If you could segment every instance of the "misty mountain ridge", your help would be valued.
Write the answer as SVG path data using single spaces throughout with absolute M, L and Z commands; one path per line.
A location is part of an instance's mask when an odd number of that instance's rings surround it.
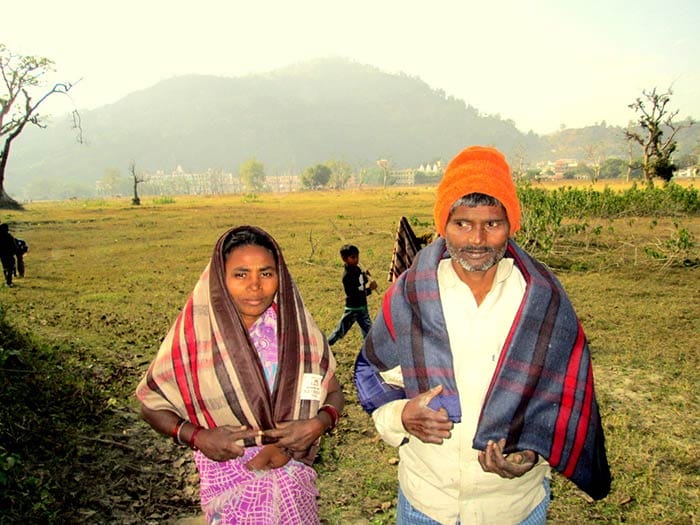
M 439 160 L 447 161 L 464 147 L 473 144 L 494 144 L 511 159 L 517 154 L 526 163 L 559 158 L 581 158 L 584 146 L 590 141 L 606 143 L 609 156 L 625 156 L 627 149 L 621 128 L 600 124 L 579 130 L 566 130 L 546 136 L 520 132 L 513 121 L 481 114 L 477 109 L 410 75 L 385 73 L 375 67 L 339 58 L 326 58 L 285 67 L 267 73 L 230 78 L 204 75 L 187 75 L 164 80 L 152 87 L 131 93 L 114 103 L 80 113 L 84 144 L 79 144 L 69 116 L 55 120 L 47 129 L 29 128 L 15 141 L 8 164 L 6 187 L 10 194 L 31 196 L 31 186 L 65 184 L 92 185 L 111 169 L 125 174 L 132 160 L 139 172 L 171 172 L 179 166 L 190 172 L 204 172 L 211 168 L 236 173 L 243 162 L 254 157 L 263 163 L 267 174 L 299 173 L 311 165 L 333 159 L 348 161 L 353 167 L 374 166 L 379 158 L 389 159 L 393 168 L 409 168 Z

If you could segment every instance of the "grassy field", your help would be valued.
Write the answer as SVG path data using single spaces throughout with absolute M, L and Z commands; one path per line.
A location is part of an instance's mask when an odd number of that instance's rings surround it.
M 349 241 L 361 248 L 360 263 L 385 288 L 396 224 L 401 215 L 411 217 L 419 234 L 431 230 L 434 188 L 393 189 L 255 196 L 144 198 L 140 207 L 132 207 L 128 199 L 33 203 L 20 212 L 0 211 L 0 222 L 10 222 L 12 232 L 29 243 L 26 277 L 12 289 L 0 288 L 0 304 L 17 340 L 33 347 L 50 366 L 27 372 L 36 388 L 36 402 L 20 408 L 38 415 L 35 419 L 19 413 L 10 415 L 22 420 L 20 427 L 0 424 L 3 442 L 33 443 L 34 456 L 19 454 L 35 471 L 36 494 L 26 496 L 56 516 L 56 523 L 162 523 L 197 514 L 196 473 L 190 458 L 136 417 L 133 390 L 207 262 L 216 238 L 230 226 L 253 223 L 267 229 L 279 242 L 304 299 L 320 327 L 329 334 L 343 310 L 339 246 Z M 592 503 L 567 480 L 555 475 L 549 522 L 556 524 L 617 523 L 678 525 L 699 523 L 700 487 L 699 403 L 700 271 L 696 265 L 668 264 L 648 258 L 645 248 L 664 246 L 681 224 L 696 239 L 700 238 L 699 216 L 590 220 L 588 229 L 558 241 L 545 261 L 552 266 L 568 290 L 591 343 L 597 387 L 614 478 L 612 492 L 604 501 Z M 397 452 L 377 439 L 370 419 L 358 406 L 352 383 L 352 363 L 362 340 L 356 327 L 334 348 L 348 404 L 336 434 L 324 440 L 318 466 L 322 518 L 329 524 L 378 524 L 394 522 Z M 382 293 L 370 296 L 370 311 L 376 313 Z M 11 474 L 14 467 L 6 461 L 0 467 Z M 698 248 L 692 248 L 691 261 L 698 259 Z

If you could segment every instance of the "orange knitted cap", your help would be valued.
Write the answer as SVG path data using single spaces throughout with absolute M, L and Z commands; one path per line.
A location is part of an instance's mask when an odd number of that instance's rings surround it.
M 451 206 L 460 198 L 471 193 L 482 193 L 493 197 L 499 200 L 505 208 L 509 223 L 511 236 L 520 229 L 520 219 L 521 211 L 515 185 L 512 179 L 510 169 L 504 156 L 498 150 L 488 147 L 474 146 L 463 150 L 449 163 L 437 190 L 436 200 L 434 210 L 434 220 L 438 232 L 443 238 Z

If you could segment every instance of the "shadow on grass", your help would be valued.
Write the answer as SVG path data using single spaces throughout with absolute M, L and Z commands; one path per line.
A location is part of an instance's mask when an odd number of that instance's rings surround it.
M 0 524 L 13 523 L 105 523 L 136 524 L 165 523 L 166 519 L 198 511 L 194 465 L 189 456 L 183 456 L 183 451 L 151 430 L 130 406 L 119 406 L 111 392 L 120 381 L 118 374 L 132 374 L 130 369 L 105 373 L 103 364 L 92 363 L 73 348 L 37 341 L 33 336 L 21 333 L 7 323 L 4 310 L 0 304 L 0 506 L 3 510 Z
M 106 394 L 90 376 L 90 365 L 70 359 L 70 349 L 36 342 L 31 336 L 18 332 L 6 322 L 4 312 L 0 307 L 0 425 L 0 488 L 3 510 L 2 523 L 80 523 L 98 514 L 91 499 L 95 492 L 95 481 L 104 480 L 104 474 L 89 472 L 92 443 L 86 442 L 85 436 L 94 436 L 113 415 L 105 407 L 109 405 Z
M 99 423 L 98 407 L 103 405 L 103 396 L 93 388 L 80 371 L 68 366 L 61 347 L 52 348 L 37 343 L 29 336 L 19 333 L 6 322 L 4 310 L 0 307 L 0 489 L 3 510 L 2 523 L 51 523 L 75 520 L 74 512 L 81 508 L 80 498 L 87 492 L 76 474 L 79 457 L 75 440 L 76 430 Z

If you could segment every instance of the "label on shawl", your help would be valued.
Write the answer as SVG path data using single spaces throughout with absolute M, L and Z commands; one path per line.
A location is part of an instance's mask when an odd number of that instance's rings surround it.
M 321 388 L 322 376 L 318 374 L 305 373 L 303 376 L 301 388 L 301 400 L 321 401 Z

